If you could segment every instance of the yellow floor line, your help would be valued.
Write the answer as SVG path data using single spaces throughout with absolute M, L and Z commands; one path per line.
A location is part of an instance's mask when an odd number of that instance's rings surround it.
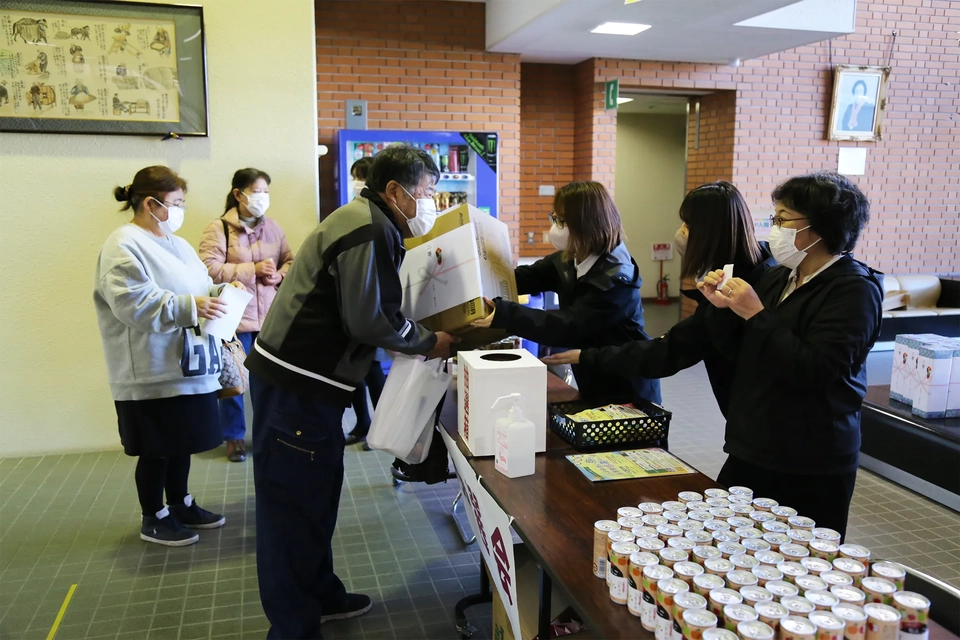
M 64 616 L 71 600 L 78 585 L 74 583 L 69 589 L 64 601 L 49 633 L 46 640 L 53 640 L 56 634 Z

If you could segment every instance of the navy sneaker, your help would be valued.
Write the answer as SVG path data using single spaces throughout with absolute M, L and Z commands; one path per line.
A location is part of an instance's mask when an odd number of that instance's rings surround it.
M 145 541 L 172 547 L 186 546 L 196 543 L 199 539 L 198 534 L 188 531 L 173 515 L 169 514 L 162 518 L 155 516 L 143 516 L 140 538 Z
M 331 607 L 322 607 L 321 623 L 336 620 L 348 619 L 361 616 L 370 611 L 372 607 L 372 601 L 368 596 L 360 594 L 346 594 L 344 601 L 339 606 Z
M 213 513 L 199 507 L 189 494 L 185 500 L 185 504 L 181 505 L 169 505 L 170 511 L 183 526 L 189 529 L 213 529 L 221 527 L 225 524 L 225 517 L 219 514 Z

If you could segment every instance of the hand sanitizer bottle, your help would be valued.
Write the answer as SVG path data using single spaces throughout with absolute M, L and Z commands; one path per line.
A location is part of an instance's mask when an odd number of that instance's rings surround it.
M 535 426 L 531 421 L 523 418 L 520 406 L 521 394 L 515 393 L 500 398 L 492 405 L 494 410 L 509 405 L 506 417 L 497 419 L 495 431 L 496 442 L 495 469 L 510 478 L 514 478 L 531 475 L 535 472 Z

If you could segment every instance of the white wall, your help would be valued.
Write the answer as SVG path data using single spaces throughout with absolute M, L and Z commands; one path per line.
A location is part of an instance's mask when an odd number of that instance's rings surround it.
M 685 193 L 685 181 L 686 115 L 650 115 L 630 113 L 619 113 L 617 125 L 616 177 L 615 201 L 621 214 L 627 236 L 627 245 L 640 268 L 643 281 L 642 294 L 644 298 L 657 296 L 656 285 L 659 278 L 659 263 L 651 261 L 651 244 L 661 242 L 672 242 L 675 231 L 680 225 L 678 210 Z M 679 296 L 679 258 L 674 251 L 674 260 L 664 263 L 664 272 L 670 275 L 670 296 Z
M 100 244 L 112 230 L 129 219 L 112 198 L 113 187 L 129 183 L 137 169 L 153 164 L 167 164 L 183 175 L 189 184 L 187 221 L 179 234 L 197 246 L 202 227 L 220 214 L 233 171 L 252 164 L 273 176 L 271 214 L 281 223 L 296 248 L 317 220 L 315 33 L 312 1 L 204 0 L 207 45 L 210 137 L 161 142 L 158 137 L 0 134 L 0 214 L 0 269 L 4 283 L 0 290 L 0 317 L 6 342 L 0 367 L 0 457 L 58 452 L 119 448 L 115 412 L 109 389 L 92 300 L 93 272 Z

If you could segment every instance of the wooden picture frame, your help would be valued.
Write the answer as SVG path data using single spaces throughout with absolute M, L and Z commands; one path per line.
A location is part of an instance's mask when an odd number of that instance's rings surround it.
M 891 67 L 869 66 L 839 65 L 834 68 L 834 81 L 828 130 L 828 140 L 863 141 L 881 141 L 882 123 L 887 101 L 886 97 L 887 85 L 891 71 Z
M 202 6 L 106 0 L 5 0 L 0 8 L 0 132 L 85 134 L 209 136 L 209 126 L 205 37 Z

